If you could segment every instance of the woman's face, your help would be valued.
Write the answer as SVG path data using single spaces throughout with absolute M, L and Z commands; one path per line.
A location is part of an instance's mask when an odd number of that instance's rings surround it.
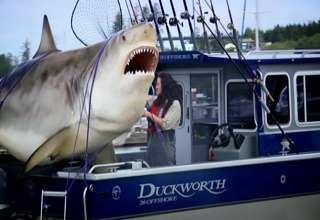
M 162 94 L 162 82 L 160 77 L 157 78 L 156 87 L 156 92 L 157 96 L 158 96 Z

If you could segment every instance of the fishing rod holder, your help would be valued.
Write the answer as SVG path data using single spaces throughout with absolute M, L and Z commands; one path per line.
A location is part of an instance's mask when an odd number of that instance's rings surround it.
M 173 17 L 169 18 L 169 25 L 172 26 L 176 26 L 179 22 L 179 21 L 176 17 Z
M 213 24 L 218 23 L 216 22 L 220 19 L 216 16 L 211 16 L 209 19 L 210 24 L 211 23 L 215 23 Z
M 205 21 L 205 20 L 204 16 L 199 15 L 198 17 L 197 15 L 197 22 L 200 23 L 204 23 Z
M 160 25 L 164 25 L 166 22 L 166 17 L 164 16 L 159 16 L 157 19 L 157 23 Z
M 229 30 L 233 30 L 234 29 L 234 25 L 232 23 L 228 23 L 227 27 Z
M 183 13 L 182 11 L 180 15 L 181 19 L 190 19 L 188 18 L 194 19 L 194 16 L 191 16 L 188 11 L 184 11 Z
M 149 23 L 150 22 L 154 21 L 154 18 L 152 14 L 150 14 L 150 15 L 146 17 L 146 19 Z

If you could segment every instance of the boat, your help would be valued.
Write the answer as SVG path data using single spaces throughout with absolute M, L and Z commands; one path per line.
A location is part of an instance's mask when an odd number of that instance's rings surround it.
M 175 51 L 161 52 L 158 73 L 165 72 L 170 73 L 182 88 L 182 119 L 176 131 L 176 155 L 177 165 L 162 167 L 150 167 L 146 161 L 146 146 L 136 146 L 125 149 L 117 147 L 116 151 L 119 162 L 112 164 L 96 164 L 86 173 L 77 165 L 54 168 L 38 168 L 26 177 L 10 182 L 8 200 L 14 210 L 29 216 L 48 216 L 73 219 L 217 219 L 318 219 L 320 215 L 320 174 L 317 170 L 320 165 L 320 147 L 319 143 L 320 123 L 320 93 L 318 87 L 320 83 L 320 50 L 293 50 L 291 51 L 262 51 L 250 52 L 245 55 L 245 61 L 236 54 L 231 55 L 232 63 L 226 54 L 208 54 L 197 51 Z M 255 78 L 240 76 L 236 66 L 246 73 L 248 65 L 255 71 Z M 107 171 L 97 172 L 102 168 L 107 168 Z M 257 93 L 258 97 L 254 95 L 252 89 Z

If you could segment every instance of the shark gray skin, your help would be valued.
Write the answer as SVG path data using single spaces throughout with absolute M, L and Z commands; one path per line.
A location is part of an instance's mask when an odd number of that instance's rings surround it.
M 41 43 L 37 52 L 31 61 L 31 65 L 11 91 L 9 86 L 4 85 L 0 92 L 0 97 L 3 102 L 0 112 L 0 144 L 8 150 L 15 158 L 26 163 L 25 172 L 30 171 L 34 166 L 47 164 L 70 158 L 74 155 L 80 155 L 88 148 L 88 152 L 92 153 L 112 142 L 112 140 L 130 128 L 141 117 L 147 98 L 149 88 L 154 78 L 154 74 L 159 58 L 159 53 L 156 44 L 157 35 L 153 26 L 149 23 L 139 24 L 114 35 L 107 41 L 85 48 L 64 52 L 57 51 L 46 15 L 44 20 Z M 90 124 L 88 144 L 86 146 L 86 138 L 88 122 L 88 108 L 91 85 L 92 89 L 90 105 Z M 17 68 L 10 74 L 18 77 L 22 68 Z M 92 69 L 96 65 L 97 70 L 95 80 L 92 76 Z M 81 110 L 84 102 L 86 107 L 84 112 Z M 115 154 L 112 147 L 109 154 Z M 39 59 L 38 63 L 33 61 Z

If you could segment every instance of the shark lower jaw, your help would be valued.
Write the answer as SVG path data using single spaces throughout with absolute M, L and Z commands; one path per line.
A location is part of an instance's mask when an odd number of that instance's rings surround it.
M 128 56 L 126 61 L 126 65 L 124 70 L 124 74 L 126 75 L 128 74 L 132 75 L 136 74 L 143 75 L 143 74 L 150 75 L 154 75 L 159 59 L 159 52 L 157 48 L 153 46 L 141 46 L 131 51 Z

